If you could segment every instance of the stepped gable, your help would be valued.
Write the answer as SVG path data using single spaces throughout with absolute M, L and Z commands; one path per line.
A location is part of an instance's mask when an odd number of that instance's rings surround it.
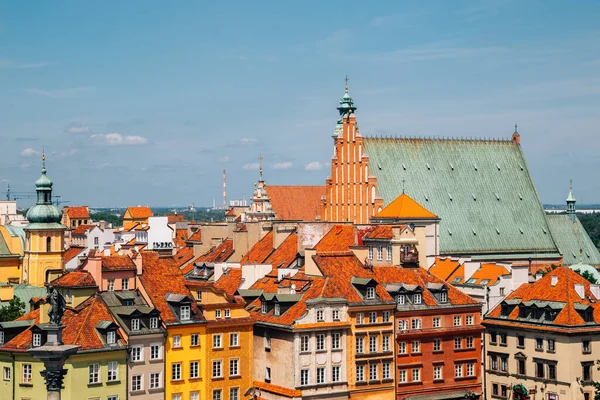
M 557 267 L 536 282 L 523 284 L 516 290 L 510 294 L 498 305 L 487 314 L 486 320 L 496 325 L 533 326 L 537 329 L 567 332 L 573 329 L 596 332 L 600 323 L 600 299 L 596 297 L 590 289 L 590 282 L 567 267 Z M 520 306 L 530 307 L 535 306 L 542 309 L 550 308 L 557 313 L 553 320 L 543 320 L 520 317 Z M 581 314 L 587 310 L 591 311 L 590 321 L 586 322 Z M 582 285 L 582 297 L 576 290 L 575 284 Z M 509 313 L 502 316 L 503 308 Z
M 171 257 L 159 257 L 159 255 L 153 252 L 142 253 L 143 273 L 140 279 L 152 303 L 161 312 L 161 318 L 166 324 L 173 323 L 177 323 L 178 319 L 166 299 L 168 295 L 179 295 L 194 298 L 186 285 L 186 280 L 183 273 L 179 268 L 176 261 Z M 197 320 L 202 318 L 195 301 L 191 303 L 192 319 Z
M 325 195 L 326 186 L 266 186 L 266 191 L 277 220 L 312 221 L 323 218 L 323 201 L 322 199 Z
M 264 262 L 266 264 L 271 264 L 273 268 L 286 268 L 290 266 L 299 256 L 298 251 L 298 235 L 295 233 L 290 233 L 286 238 L 266 259 Z
M 533 258 L 539 254 L 557 256 L 557 249 L 551 236 L 544 211 L 519 144 L 512 140 L 482 140 L 415 138 L 364 138 L 364 147 L 370 161 L 370 173 L 377 178 L 377 192 L 388 205 L 402 194 L 404 185 L 408 194 L 417 202 L 440 218 L 440 245 L 442 254 L 513 253 L 517 252 L 532 253 Z
M 273 251 L 273 237 L 274 235 L 272 231 L 269 231 L 266 235 L 255 244 L 241 260 L 240 263 L 241 265 L 254 264 L 264 264 L 266 259 L 270 256 Z
M 563 258 L 562 264 L 567 266 L 581 262 L 595 266 L 600 266 L 600 253 L 588 235 L 578 218 L 574 214 L 572 219 L 569 214 L 548 214 L 546 216 L 552 236 Z

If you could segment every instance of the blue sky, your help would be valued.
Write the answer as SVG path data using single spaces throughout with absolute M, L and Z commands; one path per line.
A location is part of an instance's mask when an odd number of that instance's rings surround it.
M 97 206 L 156 205 L 209 205 L 221 199 L 221 170 L 227 168 L 229 198 L 249 197 L 257 177 L 257 157 L 263 153 L 268 184 L 323 184 L 329 169 L 338 98 L 343 94 L 344 75 L 350 76 L 350 92 L 358 107 L 357 116 L 363 135 L 389 135 L 509 137 L 517 121 L 526 156 L 543 202 L 563 203 L 572 177 L 578 201 L 600 203 L 600 112 L 600 3 L 593 1 L 505 1 L 348 2 L 334 1 L 277 2 L 119 1 L 2 2 L 0 11 L 0 188 L 3 192 L 8 180 L 13 191 L 32 191 L 40 169 L 40 150 L 45 146 L 50 177 L 55 181 L 55 193 L 74 204 Z

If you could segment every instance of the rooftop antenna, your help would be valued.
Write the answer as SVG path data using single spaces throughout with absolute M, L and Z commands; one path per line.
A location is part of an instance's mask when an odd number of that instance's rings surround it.
M 347 93 L 348 90 L 348 83 L 349 79 L 347 75 L 345 77 L 345 89 Z
M 224 210 L 227 206 L 227 204 L 226 197 L 227 199 L 226 192 L 226 171 L 227 170 L 223 169 L 223 206 Z
M 259 156 L 258 161 L 259 159 L 259 169 L 260 179 L 262 182 L 263 178 L 263 166 L 262 162 L 263 160 L 262 153 L 260 153 Z
M 7 183 L 7 189 L 6 196 L 6 200 L 9 200 L 10 202 L 10 183 Z

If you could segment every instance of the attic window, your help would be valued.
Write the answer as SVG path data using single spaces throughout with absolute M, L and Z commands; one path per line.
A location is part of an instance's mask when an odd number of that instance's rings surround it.
M 523 234 L 524 232 L 522 228 L 519 228 L 520 233 Z
M 453 284 L 457 284 L 460 283 L 460 282 L 462 278 L 463 277 L 457 276 L 459 277 L 455 277 L 452 282 Z
M 140 320 L 136 318 L 131 320 L 131 329 L 132 331 L 136 331 L 140 330 Z
M 274 307 L 274 312 L 275 316 L 279 316 L 280 314 L 280 304 L 278 303 L 276 303 Z
M 190 319 L 190 306 L 188 305 L 183 305 L 181 306 L 180 307 L 180 319 L 184 321 Z
M 375 287 L 367 287 L 366 294 L 366 299 L 375 299 Z
M 263 301 L 261 304 L 261 312 L 262 314 L 266 314 L 267 312 L 267 303 Z
M 498 235 L 500 234 L 500 232 L 498 228 L 495 229 Z
M 448 294 L 445 292 L 441 292 L 439 296 L 440 303 L 447 303 L 448 301 Z
M 450 199 L 450 201 L 453 201 L 453 199 L 451 195 L 451 194 L 448 193 L 448 195 Z
M 107 340 L 106 338 L 107 344 L 115 344 L 116 340 L 116 332 L 113 330 L 109 330 L 111 331 L 107 331 Z
M 479 170 L 478 169 L 477 165 L 475 164 L 473 164 L 475 171 Z

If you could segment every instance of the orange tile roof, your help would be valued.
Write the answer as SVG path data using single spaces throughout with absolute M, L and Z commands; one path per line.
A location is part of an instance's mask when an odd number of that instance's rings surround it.
M 392 225 L 378 225 L 369 230 L 364 236 L 363 234 L 363 239 L 392 239 Z
M 443 284 L 447 282 L 421 268 L 406 268 L 390 265 L 388 266 L 377 266 L 373 267 L 373 277 L 377 282 L 382 284 L 401 283 L 417 285 L 425 289 L 428 283 L 435 284 Z M 448 299 L 451 305 L 479 305 L 480 303 L 463 292 L 451 285 L 447 284 L 448 292 Z M 424 304 L 431 306 L 437 306 L 437 302 L 428 290 L 424 290 L 422 299 Z
M 153 216 L 153 214 L 150 208 L 148 207 L 142 206 L 138 206 L 136 207 L 128 207 L 126 211 L 126 215 L 128 211 L 132 218 L 137 219 L 147 218 Z
M 326 195 L 326 190 L 325 186 L 266 186 L 267 195 L 269 196 L 272 208 L 276 215 L 276 219 L 281 220 L 315 221 L 317 216 L 323 218 L 323 202 L 322 197 Z
M 519 306 L 515 307 L 507 317 L 501 317 L 502 303 L 506 301 L 515 299 L 521 302 L 536 301 L 545 302 L 547 301 L 565 303 L 564 307 L 558 314 L 552 323 L 546 321 L 543 325 L 560 325 L 570 327 L 577 327 L 586 328 L 586 324 L 575 308 L 575 303 L 584 306 L 591 306 L 593 310 L 593 319 L 596 324 L 600 324 L 600 303 L 590 290 L 590 282 L 568 267 L 558 267 L 535 282 L 522 284 L 519 288 L 507 296 L 504 301 L 489 312 L 485 320 L 487 322 L 495 323 L 494 318 L 500 318 L 507 324 L 522 324 L 526 321 L 519 320 Z M 575 289 L 575 284 L 582 284 L 584 289 L 584 299 L 580 298 Z M 552 283 L 553 277 L 557 277 L 557 282 L 553 287 Z M 530 327 L 534 324 L 526 324 Z
M 184 247 L 186 246 L 187 236 L 187 229 L 176 229 L 175 236 L 175 246 L 178 247 Z
M 74 235 L 82 235 L 86 234 L 87 231 L 92 229 L 97 226 L 93 224 L 82 224 L 70 232 Z
M 85 249 L 84 247 L 79 247 L 73 246 L 71 247 L 65 251 L 64 256 L 64 262 L 68 262 L 82 253 Z
M 135 270 L 136 266 L 132 259 L 126 255 L 113 255 L 109 256 L 101 256 L 102 270 L 105 271 L 130 270 Z
M 168 215 L 168 223 L 171 224 L 175 223 L 176 222 L 181 222 L 185 221 L 184 216 L 183 214 L 172 214 Z
M 227 294 L 231 296 L 235 293 L 242 283 L 242 272 L 241 268 L 229 268 L 215 283 L 215 287 L 224 290 Z
M 210 250 L 203 255 L 197 258 L 191 263 L 183 267 L 182 272 L 186 274 L 193 270 L 195 263 L 217 263 L 226 262 L 231 256 L 234 252 L 232 239 L 226 239 L 218 246 Z
M 166 300 L 167 294 L 180 294 L 193 298 L 191 293 L 186 285 L 186 280 L 182 272 L 175 261 L 172 257 L 160 257 L 156 252 L 142 252 L 143 262 L 143 273 L 140 278 L 143 285 L 154 306 L 160 311 L 162 320 L 166 323 L 175 323 L 179 321 Z M 191 305 L 193 318 L 198 321 L 203 319 L 194 301 Z
M 183 247 L 178 250 L 173 256 L 177 264 L 180 268 L 190 261 L 194 258 L 194 252 L 193 248 L 189 247 Z
M 66 206 L 64 207 L 64 211 L 68 216 L 69 218 L 74 219 L 88 219 L 90 218 L 88 206 Z
M 67 307 L 63 316 L 62 323 L 65 327 L 63 331 L 63 342 L 67 345 L 77 345 L 81 346 L 79 350 L 99 350 L 107 348 L 104 342 L 96 330 L 96 327 L 100 321 L 109 321 L 116 324 L 107 307 L 101 300 L 98 295 L 94 295 L 86 300 L 75 308 Z M 4 345 L 3 349 L 11 350 L 24 351 L 31 345 L 32 340 L 31 327 L 21 333 Z M 24 320 L 33 319 L 39 324 L 39 316 L 40 308 L 31 312 L 20 318 Z M 121 342 L 125 341 L 121 338 Z
M 275 268 L 286 268 L 296 260 L 299 255 L 298 252 L 298 235 L 295 233 L 290 233 L 287 237 L 278 247 L 278 248 L 269 255 L 264 262 L 266 264 L 271 264 Z
M 198 229 L 198 231 L 193 233 L 187 240 L 191 242 L 201 242 L 202 240 L 201 229 Z
M 53 280 L 51 283 L 53 286 L 82 288 L 83 287 L 96 287 L 97 285 L 94 279 L 90 273 L 86 271 L 71 271 L 60 277 Z
M 302 397 L 302 391 L 300 390 L 284 387 L 261 381 L 254 381 L 253 384 L 254 387 L 264 391 L 283 396 L 288 397 Z
M 429 271 L 435 275 L 439 278 L 446 281 L 451 282 L 450 276 L 453 276 L 458 269 L 460 265 L 459 260 L 454 260 L 450 257 L 443 258 L 436 258 L 435 263 L 430 267 Z
M 504 266 L 498 265 L 494 263 L 488 263 L 484 264 L 481 264 L 480 268 L 474 272 L 472 276 L 467 280 L 476 279 L 476 281 L 470 283 L 473 284 L 480 285 L 483 280 L 487 280 L 489 281 L 485 286 L 491 286 L 495 284 L 499 280 L 500 276 L 509 274 L 510 273 Z
M 374 218 L 406 219 L 437 219 L 438 217 L 425 208 L 405 193 L 403 193 L 394 200 L 378 213 Z
M 274 232 L 270 231 L 260 240 L 256 243 L 240 261 L 240 265 L 253 264 L 262 264 L 273 251 L 273 233 Z
M 313 247 L 318 252 L 316 253 L 347 251 L 350 247 L 355 245 L 356 237 L 355 230 L 353 225 L 336 225 Z

